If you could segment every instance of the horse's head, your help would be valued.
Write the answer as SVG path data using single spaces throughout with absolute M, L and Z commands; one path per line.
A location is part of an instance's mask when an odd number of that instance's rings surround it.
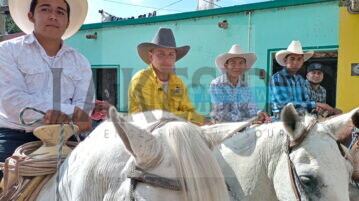
M 110 116 L 118 134 L 128 152 L 132 156 L 123 173 L 132 178 L 127 179 L 123 184 L 120 189 L 127 199 L 136 198 L 139 200 L 158 200 L 185 201 L 206 200 L 210 201 L 223 200 L 229 200 L 227 191 L 221 171 L 211 151 L 212 148 L 247 125 L 243 123 L 220 126 L 199 127 L 184 121 L 173 115 L 166 114 L 161 111 L 165 117 L 159 118 L 154 112 L 134 114 L 131 118 L 135 121 L 129 122 L 118 115 L 115 108 L 110 108 Z M 136 118 L 139 116 L 151 116 L 152 123 L 147 123 L 146 118 Z
M 357 140 L 358 135 L 357 131 L 353 134 L 354 128 L 359 128 L 359 110 L 355 110 L 357 111 L 352 114 L 352 113 L 345 114 L 345 116 L 344 117 L 340 116 L 334 121 L 338 121 L 338 119 L 347 119 L 351 114 L 351 120 L 353 121 L 350 121 L 341 128 L 336 134 L 337 137 L 340 142 L 350 148 L 350 152 L 352 159 L 354 168 L 352 176 L 352 179 L 357 182 L 359 182 L 359 143 L 358 138 Z
M 295 200 L 294 193 L 297 189 L 302 200 L 330 201 L 331 200 L 349 200 L 348 186 L 351 180 L 352 168 L 351 159 L 346 148 L 338 143 L 337 143 L 335 135 L 341 128 L 351 120 L 351 116 L 358 110 L 354 110 L 351 112 L 321 123 L 313 124 L 314 119 L 307 116 L 301 120 L 291 104 L 284 108 L 281 115 L 281 119 L 288 134 L 288 154 L 283 154 L 279 162 L 278 171 L 276 170 L 273 178 L 276 191 L 279 200 Z M 292 172 L 293 176 L 287 173 Z

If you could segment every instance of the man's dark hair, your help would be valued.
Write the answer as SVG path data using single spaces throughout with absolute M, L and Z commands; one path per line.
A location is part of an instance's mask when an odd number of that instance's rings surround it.
M 30 11 L 33 15 L 34 14 L 35 8 L 38 2 L 38 0 L 32 0 L 30 6 Z M 62 0 L 66 3 L 67 9 L 68 20 L 69 18 L 70 20 L 70 7 L 67 1 L 66 0 Z
M 284 59 L 286 59 L 291 55 L 296 54 L 294 53 L 289 53 L 291 54 L 287 54 Z M 302 54 L 297 54 L 300 55 L 304 58 L 304 55 Z

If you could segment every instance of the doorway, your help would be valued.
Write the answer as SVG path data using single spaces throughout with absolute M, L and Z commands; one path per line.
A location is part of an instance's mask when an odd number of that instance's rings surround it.
M 94 81 L 96 89 L 96 97 L 98 100 L 102 100 L 107 101 L 111 104 L 117 107 L 118 107 L 117 102 L 118 104 L 117 96 L 118 98 L 118 73 L 118 69 L 114 68 L 95 68 L 94 70 L 93 68 Z

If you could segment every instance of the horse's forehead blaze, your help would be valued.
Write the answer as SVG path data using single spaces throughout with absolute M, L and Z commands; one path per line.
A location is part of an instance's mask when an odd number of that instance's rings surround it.
M 304 149 L 299 148 L 294 154 L 293 161 L 294 163 L 303 164 L 309 165 L 312 161 L 313 163 L 313 157 L 309 155 L 307 151 Z

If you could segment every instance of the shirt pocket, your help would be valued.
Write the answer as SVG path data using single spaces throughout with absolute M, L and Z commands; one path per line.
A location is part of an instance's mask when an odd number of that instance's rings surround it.
M 171 96 L 171 109 L 176 111 L 180 111 L 181 108 L 180 108 L 182 97 L 178 96 Z
M 75 66 L 70 66 L 63 69 L 63 76 L 70 81 L 74 82 L 78 81 L 82 79 L 81 74 L 82 73 L 78 70 L 77 70 Z
M 19 63 L 18 67 L 24 77 L 24 80 L 29 93 L 32 94 L 36 93 L 40 93 L 45 90 L 47 90 L 49 86 L 48 87 L 49 82 L 52 78 L 51 74 L 48 69 L 44 68 L 42 65 L 35 62 L 30 62 L 26 63 Z
M 82 78 L 80 73 L 79 70 L 77 70 L 75 66 L 68 66 L 62 70 L 61 83 L 62 92 L 64 96 L 65 99 L 71 99 L 74 95 L 76 86 L 78 86 L 79 85 Z M 86 91 L 88 89 L 81 89 Z

